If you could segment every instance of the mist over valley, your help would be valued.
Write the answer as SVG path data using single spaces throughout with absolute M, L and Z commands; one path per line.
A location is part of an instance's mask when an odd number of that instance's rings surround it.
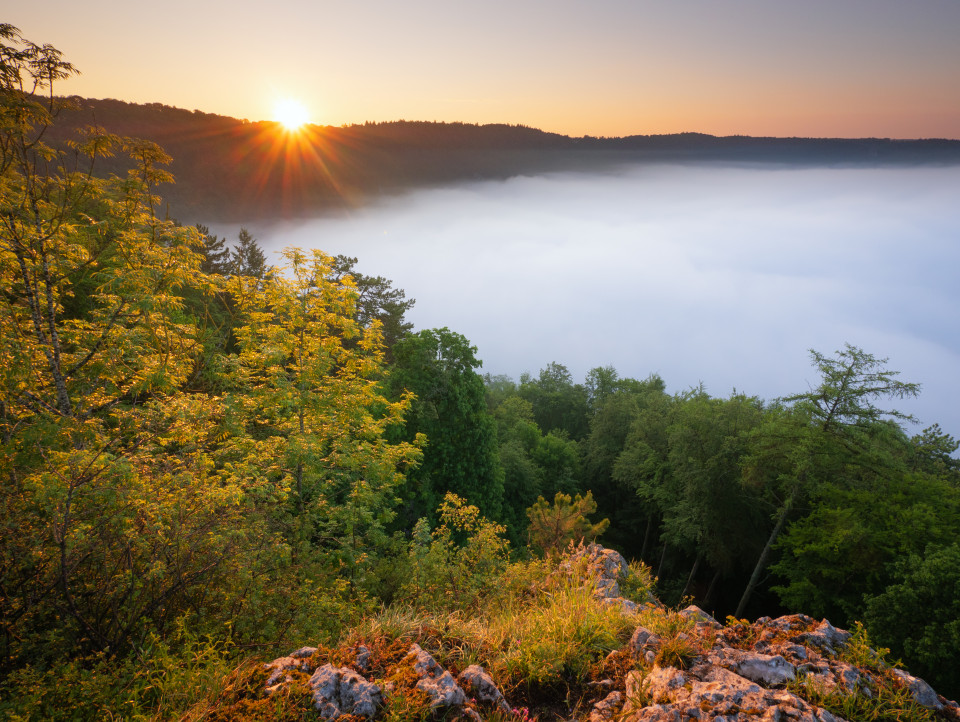
M 803 167 L 762 164 L 692 163 L 627 165 L 601 172 L 553 173 L 416 191 L 311 220 L 292 222 L 265 221 L 246 223 L 269 256 L 290 245 L 358 257 L 358 271 L 387 277 L 418 301 L 408 316 L 418 328 L 448 327 L 465 335 L 478 349 L 484 372 L 518 377 L 554 361 L 566 365 L 577 380 L 594 366 L 613 365 L 621 375 L 639 378 L 658 372 L 675 392 L 703 383 L 710 394 L 725 395 L 734 389 L 769 399 L 804 390 L 812 378 L 807 349 L 831 352 L 848 342 L 887 358 L 904 379 L 923 384 L 921 398 L 900 404 L 925 426 L 938 421 L 949 433 L 960 430 L 955 374 L 959 352 L 955 274 L 960 213 L 955 202 L 960 167 Z M 239 226 L 224 224 L 213 229 L 234 239 Z

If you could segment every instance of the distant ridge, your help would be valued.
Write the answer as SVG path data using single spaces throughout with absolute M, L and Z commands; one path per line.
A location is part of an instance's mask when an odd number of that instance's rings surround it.
M 298 135 L 284 135 L 276 123 L 247 121 L 157 104 L 134 104 L 116 100 L 74 98 L 78 109 L 63 112 L 51 132 L 54 142 L 63 142 L 82 127 L 97 123 L 113 133 L 153 140 L 174 157 L 170 168 L 178 182 L 161 190 L 173 216 L 185 222 L 246 221 L 266 217 L 314 215 L 359 205 L 375 196 L 464 181 L 497 179 L 555 171 L 595 171 L 632 163 L 699 162 L 768 163 L 819 166 L 852 165 L 874 166 L 960 163 L 960 141 L 941 139 L 904 140 L 876 139 L 777 138 L 686 133 L 605 138 L 587 136 L 574 138 L 519 125 L 400 121 L 347 126 L 309 126 Z M 100 172 L 123 172 L 122 160 L 112 159 L 99 165 Z

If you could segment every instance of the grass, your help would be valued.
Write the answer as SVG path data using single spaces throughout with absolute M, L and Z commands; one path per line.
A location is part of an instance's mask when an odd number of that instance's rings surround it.
M 936 717 L 933 711 L 918 704 L 906 687 L 893 684 L 891 680 L 884 679 L 871 687 L 871 697 L 857 691 L 852 691 L 840 686 L 828 691 L 824 689 L 822 682 L 808 676 L 801 676 L 796 680 L 788 683 L 787 689 L 812 704 L 823 708 L 851 722 L 934 722 Z
M 635 664 L 627 655 L 609 654 L 625 645 L 642 616 L 598 601 L 592 583 L 568 574 L 551 573 L 552 565 L 535 560 L 508 565 L 478 608 L 433 610 L 407 603 L 382 607 L 341 631 L 337 639 L 322 635 L 253 656 L 210 638 L 193 636 L 184 628 L 168 641 L 154 639 L 139 658 L 78 660 L 49 671 L 25 668 L 9 679 L 9 690 L 17 689 L 19 698 L 0 701 L 0 717 L 13 720 L 46 719 L 95 719 L 217 721 L 233 719 L 290 721 L 314 718 L 305 676 L 294 672 L 296 681 L 270 697 L 263 696 L 264 662 L 302 644 L 319 644 L 313 663 L 349 664 L 355 657 L 355 644 L 364 643 L 372 652 L 371 676 L 384 683 L 415 641 L 455 675 L 473 663 L 485 666 L 518 709 L 511 713 L 487 711 L 485 716 L 496 720 L 546 719 L 544 709 L 567 718 L 583 712 L 602 689 L 588 684 L 605 676 L 619 678 Z M 378 719 L 397 720 L 432 719 L 422 696 L 412 685 L 397 679 Z M 645 602 L 653 580 L 647 569 L 634 565 L 633 574 L 620 582 L 625 594 Z M 647 610 L 647 621 L 667 640 L 671 624 L 679 632 L 691 623 L 676 615 L 663 622 Z M 679 637 L 677 659 L 686 657 Z

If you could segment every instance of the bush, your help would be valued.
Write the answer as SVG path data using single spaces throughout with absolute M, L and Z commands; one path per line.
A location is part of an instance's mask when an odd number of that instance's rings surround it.
M 482 518 L 477 507 L 468 505 L 458 496 L 448 492 L 439 508 L 440 526 L 431 533 L 427 519 L 420 519 L 415 526 L 410 546 L 411 578 L 400 590 L 398 598 L 419 608 L 429 608 L 440 611 L 479 609 L 481 599 L 495 587 L 508 562 L 509 544 L 504 537 L 505 527 Z

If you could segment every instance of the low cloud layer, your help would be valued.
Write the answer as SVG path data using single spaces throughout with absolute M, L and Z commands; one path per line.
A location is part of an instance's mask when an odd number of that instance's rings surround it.
M 286 225 L 249 225 L 268 252 L 292 245 L 358 256 L 360 272 L 388 277 L 418 301 L 410 316 L 418 328 L 448 326 L 478 345 L 485 371 L 518 377 L 554 361 L 565 364 L 578 380 L 592 367 L 611 364 L 625 377 L 660 373 L 673 391 L 704 383 L 710 393 L 724 396 L 734 389 L 769 398 L 801 391 L 818 381 L 809 363 L 808 349 L 830 352 L 849 342 L 883 358 L 907 380 L 923 384 L 922 398 L 898 406 L 960 437 L 960 330 L 957 275 L 960 247 L 959 168 L 875 169 L 814 169 L 675 165 L 634 167 L 603 175 L 563 174 L 479 183 L 417 193 L 356 210 L 350 216 Z

